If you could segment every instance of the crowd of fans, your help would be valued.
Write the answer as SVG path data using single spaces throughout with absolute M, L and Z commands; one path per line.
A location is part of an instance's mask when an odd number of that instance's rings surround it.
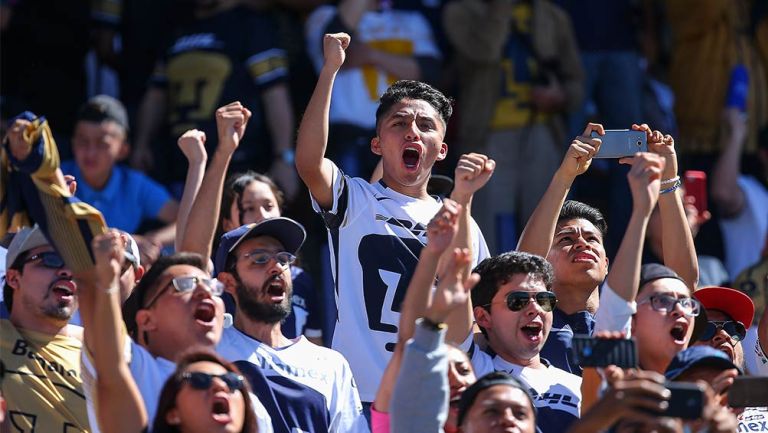
M 342 0 L 338 1 L 190 0 L 48 2 L 0 0 L 0 129 L 0 256 L 3 290 L 0 305 L 0 431 L 155 432 L 541 432 L 768 432 L 768 72 L 768 6 L 759 0 Z M 648 147 L 606 159 L 599 151 L 615 128 L 643 138 Z

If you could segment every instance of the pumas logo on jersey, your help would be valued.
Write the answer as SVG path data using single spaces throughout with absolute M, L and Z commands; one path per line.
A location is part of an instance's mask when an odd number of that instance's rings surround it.
M 171 53 L 175 53 L 198 48 L 218 48 L 221 44 L 216 39 L 215 33 L 203 33 L 201 34 L 194 34 L 181 37 L 175 43 L 171 49 Z
M 380 214 L 376 214 L 375 217 L 376 221 L 382 221 L 393 226 L 405 229 L 409 231 L 419 238 L 426 236 L 426 226 L 420 223 L 404 219 L 399 219 L 392 217 L 388 217 Z

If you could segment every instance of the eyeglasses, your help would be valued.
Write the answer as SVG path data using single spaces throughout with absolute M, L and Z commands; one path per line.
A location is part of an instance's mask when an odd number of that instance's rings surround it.
M 22 262 L 22 266 L 28 263 L 36 260 L 41 259 L 41 263 L 44 267 L 52 269 L 59 269 L 65 266 L 64 261 L 60 255 L 56 252 L 52 251 L 42 252 L 28 257 Z
M 193 276 L 175 277 L 155 295 L 146 305 L 144 309 L 149 309 L 166 290 L 171 284 L 179 293 L 185 293 L 193 291 L 199 284 L 202 284 L 209 289 L 210 293 L 215 296 L 221 296 L 224 289 L 224 285 L 216 279 L 210 279 Z
M 268 263 L 272 258 L 283 267 L 285 267 L 295 262 L 296 256 L 287 252 L 282 252 L 272 253 L 260 250 L 256 250 L 243 254 L 241 257 L 248 259 L 252 264 L 261 266 Z
M 181 377 L 183 381 L 187 381 L 192 388 L 198 390 L 207 390 L 212 386 L 214 377 L 221 380 L 226 384 L 230 391 L 241 390 L 244 388 L 244 379 L 243 377 L 232 372 L 228 372 L 220 375 L 215 375 L 202 372 L 184 372 Z
M 514 312 L 521 311 L 529 305 L 531 299 L 533 298 L 543 311 L 548 312 L 552 312 L 557 303 L 557 299 L 555 294 L 547 291 L 534 293 L 525 291 L 512 291 L 507 296 L 505 302 L 508 309 Z M 484 307 L 493 304 L 493 302 L 488 304 L 483 305 Z
M 686 316 L 698 316 L 700 309 L 700 304 L 696 299 L 690 298 L 677 298 L 667 295 L 653 295 L 646 299 L 637 303 L 639 305 L 647 303 L 650 303 L 653 310 L 663 313 L 669 313 L 674 309 L 676 304 L 680 304 L 683 311 Z
M 746 335 L 746 329 L 744 324 L 738 321 L 708 321 L 706 326 L 699 338 L 700 341 L 706 341 L 711 340 L 720 329 L 722 329 L 733 339 L 737 341 L 743 341 Z

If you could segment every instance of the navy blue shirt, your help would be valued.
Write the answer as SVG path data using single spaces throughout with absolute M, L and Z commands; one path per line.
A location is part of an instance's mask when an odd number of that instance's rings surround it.
M 553 312 L 553 324 L 547 340 L 539 355 L 543 358 L 546 358 L 552 365 L 556 367 L 576 375 L 581 376 L 583 371 L 571 351 L 572 341 L 574 334 L 585 334 L 592 335 L 595 325 L 595 320 L 593 315 L 587 311 L 582 311 L 569 315 L 556 307 Z

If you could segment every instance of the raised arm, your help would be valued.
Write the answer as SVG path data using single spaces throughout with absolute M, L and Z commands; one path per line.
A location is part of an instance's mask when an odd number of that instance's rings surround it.
M 143 98 L 139 108 L 138 115 L 134 150 L 131 159 L 131 165 L 137 169 L 144 171 L 150 170 L 154 164 L 154 159 L 152 147 L 152 142 L 158 130 L 163 123 L 166 113 L 167 105 L 167 95 L 165 90 L 157 87 L 151 87 L 147 91 Z
M 142 398 L 123 355 L 126 339 L 120 304 L 119 277 L 124 255 L 124 241 L 118 231 L 114 230 L 94 238 L 92 246 L 96 264 L 93 273 L 78 275 L 78 285 L 83 288 L 79 295 L 81 299 L 81 313 L 85 330 L 85 344 L 97 374 L 95 394 L 95 405 L 100 430 L 105 433 L 135 433 L 147 427 L 148 419 Z
M 298 173 L 316 201 L 322 208 L 327 209 L 331 208 L 333 203 L 332 178 L 333 169 L 331 160 L 324 159 L 328 140 L 329 116 L 331 93 L 336 75 L 345 59 L 345 51 L 350 42 L 350 36 L 344 33 L 325 34 L 323 39 L 324 61 L 315 89 L 303 116 L 298 133 L 295 162 Z
M 201 185 L 207 160 L 207 153 L 205 149 L 206 136 L 204 132 L 195 129 L 187 131 L 178 139 L 177 144 L 187 159 L 188 163 L 188 167 L 185 184 L 177 217 L 177 228 L 175 246 L 176 251 L 181 251 L 184 232 L 193 204 Z
M 188 218 L 188 222 L 184 232 L 181 250 L 195 252 L 207 257 L 211 256 L 212 243 L 217 225 L 225 176 L 232 156 L 245 132 L 251 112 L 239 102 L 234 102 L 216 110 L 216 118 L 218 137 L 218 145 L 209 166 Z
M 273 143 L 273 151 L 274 159 L 270 171 L 270 175 L 283 190 L 289 201 L 296 196 L 299 187 L 298 180 L 292 161 L 286 160 L 285 155 L 293 151 L 293 142 L 295 130 L 295 120 L 291 105 L 289 90 L 287 84 L 281 83 L 272 86 L 263 92 L 262 101 L 265 111 L 268 126 Z
M 712 198 L 717 205 L 723 217 L 732 218 L 740 214 L 745 206 L 745 195 L 738 183 L 742 151 L 747 133 L 746 121 L 736 109 L 727 109 L 724 113 L 725 126 L 722 138 L 722 151 L 714 167 L 711 186 Z
M 678 274 L 693 291 L 697 287 L 699 275 L 698 262 L 692 235 L 682 198 L 682 191 L 678 188 L 664 193 L 659 196 L 658 202 L 662 225 L 662 247 L 664 264 Z M 664 183 L 661 188 L 662 192 L 671 188 L 678 184 L 673 180 L 678 179 L 678 166 L 674 143 L 674 139 L 669 135 L 664 135 L 658 131 L 652 131 L 647 124 L 641 125 L 632 125 L 632 129 L 646 132 L 649 151 L 660 155 L 665 161 L 665 166 L 661 178 Z
M 585 172 L 589 168 L 592 158 L 597 152 L 601 143 L 601 139 L 590 137 L 593 131 L 604 136 L 604 127 L 599 124 L 589 123 L 581 136 L 574 138 L 560 166 L 556 172 L 548 188 L 525 226 L 518 244 L 518 250 L 546 257 L 549 252 L 555 231 L 559 214 L 574 180 L 579 175 Z

